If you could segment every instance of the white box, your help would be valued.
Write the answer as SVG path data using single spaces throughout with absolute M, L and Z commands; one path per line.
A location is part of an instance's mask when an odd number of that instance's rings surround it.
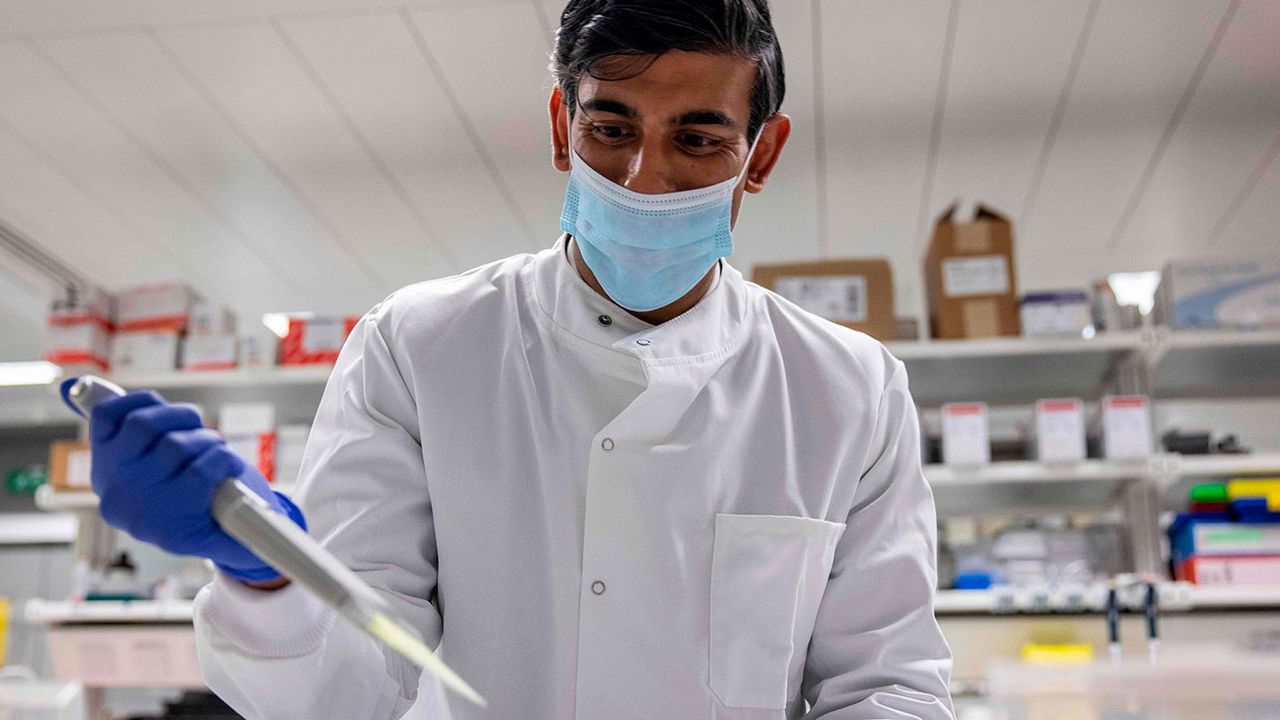
M 252 332 L 242 334 L 239 339 L 238 360 L 239 366 L 243 368 L 257 368 L 272 367 L 276 365 L 280 338 L 263 328 Z
M 943 458 L 945 464 L 967 466 L 989 464 L 991 459 L 991 454 L 988 419 L 988 409 L 986 403 L 949 403 L 942 406 L 942 430 Z
M 227 308 L 209 301 L 199 301 L 192 308 L 190 318 L 189 334 L 194 336 L 211 335 L 235 335 L 237 328 L 236 316 Z
M 176 331 L 164 331 L 122 332 L 115 335 L 112 343 L 111 366 L 113 371 L 148 372 L 161 372 L 176 370 L 179 345 L 179 337 Z
M 277 428 L 276 465 L 276 483 L 291 485 L 297 482 L 301 468 L 304 452 L 310 430 L 310 425 L 285 425 Z
M 129 331 L 184 330 L 190 322 L 192 309 L 199 299 L 192 289 L 182 283 L 163 283 L 130 288 L 116 294 L 116 330 Z
M 1035 425 L 1033 449 L 1035 457 L 1042 462 L 1078 462 L 1086 459 L 1086 433 L 1083 402 L 1079 399 L 1047 399 L 1037 401 L 1035 408 Z
M 229 403 L 221 406 L 218 417 L 218 428 L 224 435 L 267 432 L 275 430 L 275 416 L 274 405 L 270 403 Z
M 44 360 L 69 369 L 93 369 L 104 372 L 109 369 L 111 358 L 111 336 L 102 323 L 96 320 L 85 320 L 67 324 L 51 324 L 48 328 Z
M 198 661 L 194 631 L 189 624 L 185 626 L 172 625 L 132 626 L 71 625 L 51 627 L 46 635 L 54 677 L 63 680 L 77 680 L 89 687 L 148 687 L 205 689 L 205 685 Z
M 114 298 L 101 288 L 91 287 L 71 290 L 69 296 L 54 301 L 51 305 L 48 317 L 50 325 L 74 324 L 91 320 L 104 324 L 109 331 L 114 315 Z
M 1280 255 L 1234 259 L 1212 258 L 1189 259 L 1168 263 L 1163 270 L 1155 307 L 1156 321 L 1178 328 L 1251 328 L 1280 326 Z
M 1029 294 L 1022 298 L 1020 307 L 1022 334 L 1029 337 L 1081 337 L 1092 321 L 1091 303 L 1088 293 L 1081 291 L 1061 291 Z
M 1107 396 L 1101 400 L 1101 446 L 1103 457 L 1110 459 L 1146 459 L 1152 454 L 1153 442 L 1150 403 L 1146 396 Z
M 276 459 L 277 437 L 275 430 L 275 412 L 272 403 L 228 403 L 219 409 L 219 430 L 226 438 L 229 448 L 247 462 L 255 466 L 269 482 L 274 481 L 276 474 Z
M 238 344 L 236 335 L 194 335 L 185 337 L 182 342 L 181 365 L 182 370 L 219 370 L 232 369 L 237 366 Z

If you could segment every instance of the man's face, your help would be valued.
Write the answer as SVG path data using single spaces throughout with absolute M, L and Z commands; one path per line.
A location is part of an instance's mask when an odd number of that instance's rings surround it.
M 696 189 L 720 183 L 738 175 L 747 159 L 751 140 L 747 137 L 751 93 L 756 77 L 756 64 L 749 59 L 728 55 L 671 51 L 657 57 L 642 73 L 620 80 L 600 80 L 585 74 L 578 83 L 578 106 L 571 119 L 557 87 L 550 102 L 556 168 L 569 170 L 568 147 L 572 148 L 591 168 L 616 183 L 637 193 L 654 194 Z M 784 116 L 778 116 L 767 125 L 744 182 L 734 192 L 733 217 L 735 222 L 743 191 L 759 192 L 785 139 Z M 635 58 L 625 57 L 604 61 L 603 75 L 637 62 Z

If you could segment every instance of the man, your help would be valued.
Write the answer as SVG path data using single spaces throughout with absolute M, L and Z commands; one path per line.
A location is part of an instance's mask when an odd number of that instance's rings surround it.
M 902 365 L 870 338 L 817 318 L 743 279 L 725 258 L 743 192 L 761 192 L 791 132 L 782 113 L 783 64 L 765 0 L 573 0 L 564 11 L 552 63 L 558 81 L 549 102 L 554 166 L 569 174 L 560 238 L 551 249 L 402 289 L 368 313 L 351 334 L 326 388 L 307 447 L 298 506 L 270 492 L 189 410 L 144 392 L 106 403 L 94 415 L 95 484 L 107 520 L 173 551 L 209 556 L 221 569 L 197 600 L 196 623 L 202 665 L 211 688 L 249 718 L 448 718 L 439 684 L 342 621 L 211 524 L 208 487 L 235 473 L 311 533 L 388 599 L 489 702 L 487 711 L 455 700 L 453 718 L 552 719 L 950 718 L 949 651 L 933 616 L 935 510 L 921 470 L 917 421 Z

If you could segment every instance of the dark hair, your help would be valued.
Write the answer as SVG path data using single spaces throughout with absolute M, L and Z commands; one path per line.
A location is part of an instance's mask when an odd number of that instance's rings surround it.
M 758 73 L 751 93 L 748 138 L 753 138 L 765 121 L 780 109 L 785 90 L 783 56 L 773 27 L 767 0 L 570 0 L 562 13 L 550 65 L 571 113 L 578 107 L 577 83 L 585 73 L 602 80 L 619 80 L 641 74 L 656 57 L 671 50 L 729 54 L 755 60 Z M 600 67 L 601 61 L 620 56 L 636 56 L 639 61 L 606 70 Z

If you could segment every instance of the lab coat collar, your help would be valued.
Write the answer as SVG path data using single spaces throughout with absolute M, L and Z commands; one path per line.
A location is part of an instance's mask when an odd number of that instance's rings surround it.
M 536 311 L 561 331 L 595 346 L 634 356 L 650 367 L 721 358 L 741 343 L 748 327 L 745 281 L 739 271 L 723 259 L 714 285 L 695 306 L 683 314 L 657 326 L 639 319 L 593 290 L 580 276 L 567 255 L 568 236 L 562 233 L 553 247 L 536 255 L 530 273 L 525 276 L 529 297 L 535 301 Z M 603 324 L 600 316 L 608 316 L 611 322 Z

